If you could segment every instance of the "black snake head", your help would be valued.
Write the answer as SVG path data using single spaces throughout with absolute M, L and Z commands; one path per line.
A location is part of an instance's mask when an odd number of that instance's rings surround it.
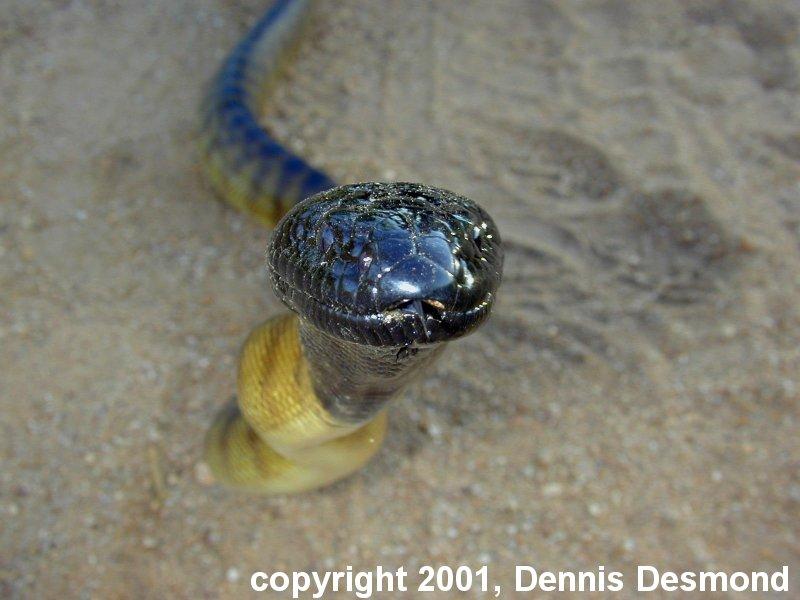
M 350 341 L 381 346 L 406 346 L 447 341 L 470 333 L 488 316 L 501 280 L 503 257 L 499 233 L 490 216 L 475 202 L 445 190 L 409 183 L 367 183 L 342 186 L 316 195 L 296 205 L 277 225 L 266 254 L 276 294 L 289 308 L 328 333 Z

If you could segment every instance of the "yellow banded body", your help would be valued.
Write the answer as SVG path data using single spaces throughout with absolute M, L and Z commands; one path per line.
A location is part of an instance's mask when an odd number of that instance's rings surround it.
M 264 494 L 300 492 L 334 482 L 362 467 L 380 447 L 386 431 L 386 411 L 379 411 L 365 423 L 349 423 L 338 420 L 326 410 L 315 391 L 313 369 L 303 352 L 296 314 L 287 314 L 267 321 L 253 330 L 244 345 L 240 358 L 238 381 L 238 406 L 233 403 L 220 412 L 206 438 L 206 460 L 218 480 L 230 486 Z

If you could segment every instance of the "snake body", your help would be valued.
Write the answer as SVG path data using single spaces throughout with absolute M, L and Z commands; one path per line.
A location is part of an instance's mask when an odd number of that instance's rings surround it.
M 203 131 L 202 153 L 208 176 L 217 193 L 232 205 L 271 226 L 293 205 L 317 192 L 332 188 L 336 184 L 325 174 L 284 148 L 259 123 L 258 114 L 268 92 L 304 24 L 311 0 L 278 0 L 243 38 L 223 63 L 210 86 L 202 107 Z
M 274 292 L 292 312 L 270 319 L 254 329 L 243 346 L 238 370 L 237 403 L 224 408 L 207 435 L 206 459 L 216 479 L 231 486 L 269 494 L 297 492 L 329 484 L 361 468 L 379 448 L 386 430 L 385 405 L 440 355 L 447 342 L 472 332 L 489 316 L 501 277 L 503 253 L 497 228 L 487 213 L 473 201 L 448 191 L 413 183 L 361 183 L 336 187 L 330 178 L 280 146 L 258 122 L 258 108 L 285 52 L 302 21 L 308 1 L 278 0 L 237 46 L 213 80 L 203 107 L 204 129 L 203 155 L 212 184 L 224 199 L 275 228 L 266 255 Z

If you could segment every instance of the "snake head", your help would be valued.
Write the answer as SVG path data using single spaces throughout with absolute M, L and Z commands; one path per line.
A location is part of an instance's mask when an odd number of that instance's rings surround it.
M 489 314 L 501 279 L 503 258 L 499 233 L 490 216 L 475 202 L 445 190 L 409 183 L 362 183 L 338 187 L 311 197 L 296 205 L 277 225 L 266 253 L 275 293 L 290 309 L 332 335 L 351 341 L 382 346 L 405 346 L 446 341 L 471 333 Z

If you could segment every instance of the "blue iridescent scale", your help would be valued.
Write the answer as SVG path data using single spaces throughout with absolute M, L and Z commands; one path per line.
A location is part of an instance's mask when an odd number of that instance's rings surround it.
M 260 123 L 257 116 L 264 90 L 279 70 L 282 58 L 296 33 L 307 9 L 308 0 L 279 0 L 257 23 L 230 54 L 210 84 L 203 106 L 203 122 L 205 138 L 203 148 L 204 158 L 209 168 L 212 182 L 220 195 L 242 210 L 253 213 L 271 225 L 293 205 L 305 198 L 336 186 L 330 177 L 281 145 Z

